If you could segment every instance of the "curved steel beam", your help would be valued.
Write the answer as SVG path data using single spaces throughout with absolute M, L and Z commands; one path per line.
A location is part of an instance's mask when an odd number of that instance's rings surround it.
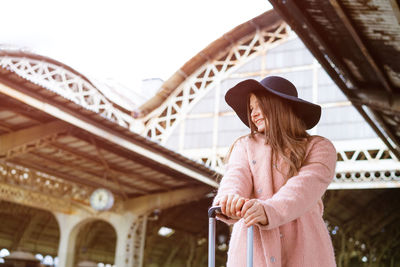
M 268 49 L 274 47 L 288 39 L 289 35 L 287 25 L 283 22 L 271 31 L 270 27 L 263 29 L 258 29 L 250 35 L 245 36 L 217 59 L 211 60 L 197 69 L 193 74 L 188 77 L 180 85 L 159 108 L 152 112 L 144 130 L 142 134 L 163 144 L 165 144 L 175 128 L 185 117 L 185 116 L 196 104 L 203 97 L 218 84 L 239 68 Z
M 0 67 L 32 83 L 37 84 L 44 88 L 57 94 L 81 106 L 86 109 L 93 111 L 101 115 L 101 116 L 133 131 L 134 129 L 135 120 L 128 113 L 124 111 L 104 96 L 88 79 L 64 65 L 53 60 L 44 57 L 39 59 L 37 55 L 8 53 L 5 51 L 1 51 L 0 56 Z M 7 72 L 0 72 L 0 78 L 7 79 Z

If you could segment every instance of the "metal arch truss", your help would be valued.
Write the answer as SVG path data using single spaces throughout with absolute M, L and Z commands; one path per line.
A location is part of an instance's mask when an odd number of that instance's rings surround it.
M 380 188 L 400 188 L 400 163 L 390 150 L 384 145 L 380 139 L 369 139 L 367 140 L 356 140 L 344 141 L 335 143 L 338 158 L 336 168 L 336 173 L 333 181 L 328 188 L 332 190 L 341 189 L 357 189 Z M 207 166 L 212 168 L 223 174 L 224 170 L 223 155 L 226 155 L 227 148 L 219 149 L 216 153 L 209 149 L 195 149 L 191 151 L 186 151 L 185 154 L 202 162 Z
M 80 76 L 68 70 L 61 66 L 47 62 L 42 60 L 38 60 L 26 57 L 6 56 L 0 56 L 0 66 L 15 73 L 19 76 L 29 81 L 55 93 L 87 109 L 97 113 L 107 119 L 117 123 L 121 126 L 134 130 L 135 121 L 130 115 L 114 107 L 112 103 L 95 87 L 89 82 Z
M 186 79 L 173 93 L 167 101 L 155 111 L 149 115 L 150 119 L 146 124 L 142 134 L 160 143 L 165 144 L 175 128 L 185 117 L 185 115 L 194 107 L 196 103 L 225 78 L 249 61 L 269 49 L 276 46 L 285 41 L 289 38 L 289 30 L 287 24 L 283 23 L 274 30 L 275 31 L 258 29 L 255 34 L 244 38 L 234 45 L 225 53 L 219 58 L 215 60 L 211 60 L 200 68 Z
M 142 267 L 143 263 L 143 259 L 145 243 L 146 232 L 147 220 L 147 215 L 142 215 L 138 219 L 134 221 L 130 228 L 128 235 L 126 247 L 126 252 L 127 250 L 125 261 L 127 267 Z

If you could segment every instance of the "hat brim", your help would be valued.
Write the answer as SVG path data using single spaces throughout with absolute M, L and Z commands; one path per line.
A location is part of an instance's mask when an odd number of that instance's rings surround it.
M 247 113 L 247 100 L 248 94 L 254 91 L 266 91 L 284 99 L 288 100 L 291 105 L 294 109 L 295 113 L 299 118 L 303 120 L 306 126 L 306 129 L 310 129 L 314 127 L 319 121 L 321 116 L 321 108 L 320 106 L 304 100 L 300 98 L 284 94 L 276 91 L 263 85 L 257 81 L 253 79 L 249 79 L 239 83 L 227 91 L 225 95 L 225 99 L 229 106 L 231 106 L 243 123 L 248 127 L 250 127 L 249 125 Z

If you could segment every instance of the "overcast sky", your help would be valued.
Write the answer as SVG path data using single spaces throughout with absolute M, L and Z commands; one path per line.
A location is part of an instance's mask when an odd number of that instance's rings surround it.
M 133 89 L 139 86 L 142 80 L 148 78 L 159 78 L 166 80 L 189 59 L 213 41 L 236 26 L 263 13 L 271 8 L 268 0 L 148 0 L 136 1 L 108 0 L 70 0 L 66 1 L 56 0 L 1 0 L 1 11 L 0 44 L 15 45 L 30 49 L 34 52 L 56 59 L 72 67 L 89 77 L 101 79 L 113 79 Z

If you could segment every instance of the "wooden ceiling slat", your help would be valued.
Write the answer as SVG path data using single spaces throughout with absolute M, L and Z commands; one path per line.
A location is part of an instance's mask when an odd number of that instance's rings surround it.
M 374 71 L 377 77 L 380 81 L 384 88 L 390 93 L 394 92 L 393 91 L 392 87 L 386 76 L 384 74 L 381 68 L 380 68 L 371 54 L 365 43 L 362 39 L 339 2 L 336 0 L 330 0 L 331 5 L 336 12 L 339 17 L 340 17 L 341 21 L 352 38 L 357 45 L 361 52 L 365 58 L 365 62 L 368 62 L 371 67 Z
M 44 123 L 50 121 L 48 120 L 53 120 L 55 119 L 45 113 L 35 109 L 28 105 L 20 102 L 18 100 L 12 99 L 0 94 L 0 104 L 1 102 L 0 109 L 0 117 L 3 112 L 13 112 L 30 119 L 38 123 Z
M 185 176 L 178 172 L 172 169 L 170 169 L 150 161 L 139 154 L 135 154 L 129 151 L 127 151 L 122 148 L 117 147 L 109 143 L 108 140 L 102 140 L 97 142 L 100 149 L 105 150 L 111 153 L 113 153 L 127 159 L 132 160 L 132 161 L 142 165 L 161 173 L 164 173 L 170 177 L 170 179 L 183 181 L 189 186 L 194 184 L 198 184 L 199 182 L 193 179 L 193 180 L 189 179 Z M 79 133 L 77 132 L 73 134 L 76 138 L 89 142 L 90 142 L 89 137 L 85 134 Z M 165 184 L 165 181 L 154 181 L 159 183 Z M 152 179 L 149 176 L 148 179 Z
M 28 111 L 26 111 L 14 105 L 15 106 L 4 104 L 2 104 L 2 106 L 0 109 L 5 109 L 12 112 L 22 118 L 28 121 L 36 123 L 41 123 L 44 121 L 38 120 L 38 118 L 33 118 L 33 113 Z
M 129 178 L 129 182 L 136 184 L 141 181 L 145 181 L 146 186 L 150 186 L 151 190 L 149 191 L 158 190 L 168 190 L 172 188 L 165 186 L 162 182 L 160 183 L 148 178 L 144 179 L 141 174 L 133 170 L 128 170 L 112 164 L 108 163 L 110 171 L 114 173 L 119 176 L 125 176 Z M 102 168 L 104 168 L 103 164 L 100 160 L 96 159 L 91 156 L 77 150 L 77 149 L 73 150 L 66 146 L 56 143 L 52 145 L 54 146 L 76 156 L 84 160 L 92 162 L 96 164 Z
M 146 166 L 159 172 L 168 174 L 172 179 L 179 180 L 186 182 L 188 186 L 194 184 L 198 184 L 198 181 L 189 179 L 185 177 L 180 173 L 172 169 L 169 169 L 165 167 L 150 161 L 140 155 L 136 155 L 123 149 L 116 147 L 112 145 L 106 140 L 102 140 L 102 142 L 98 142 L 100 147 L 108 151 L 119 155 L 128 159 L 131 159 L 136 162 Z M 78 138 L 84 140 L 88 140 L 88 136 L 78 133 L 73 135 Z
M 12 128 L 12 126 L 8 124 L 3 122 L 4 121 L 0 121 L 0 129 L 1 129 L 6 132 L 9 133 L 14 131 L 16 130 Z
M 9 111 L 1 111 L 0 114 L 0 119 L 3 121 L 5 121 L 16 116 L 16 114 L 15 113 L 8 110 Z
M 101 183 L 105 186 L 110 189 L 115 189 L 112 191 L 120 190 L 120 185 L 115 183 L 111 181 L 111 177 L 107 177 L 106 173 L 102 167 L 99 171 L 89 170 L 79 165 L 69 161 L 64 161 L 60 159 L 56 159 L 54 156 L 48 155 L 44 155 L 37 152 L 30 152 L 30 154 L 42 160 L 46 161 L 48 166 L 58 166 L 57 170 L 58 169 L 63 167 L 66 168 L 66 172 L 70 173 L 71 172 L 76 171 L 80 174 L 79 177 L 83 175 L 90 176 L 92 181 L 97 181 L 95 182 Z M 134 187 L 130 184 L 120 183 L 120 184 L 124 186 L 124 188 L 128 188 L 134 191 L 139 192 L 144 194 L 149 192 L 148 190 L 142 187 L 136 186 Z M 125 191 L 120 191 L 121 194 L 125 194 Z

